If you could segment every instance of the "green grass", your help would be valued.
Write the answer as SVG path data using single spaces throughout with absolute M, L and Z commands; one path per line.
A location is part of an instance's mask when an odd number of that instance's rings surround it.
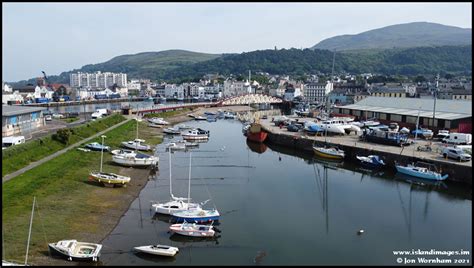
M 152 113 L 146 114 L 142 117 L 146 118 L 159 117 L 165 118 L 174 116 L 182 114 L 193 111 L 193 109 L 191 108 L 185 108 L 183 109 L 158 113 Z
M 53 139 L 52 140 L 52 134 L 39 139 L 32 140 L 20 145 L 12 146 L 2 151 L 2 177 L 20 169 L 28 165 L 32 162 L 37 161 L 43 158 L 69 146 Z M 123 116 L 118 114 L 114 114 L 106 118 L 79 126 L 71 128 L 73 135 L 71 136 L 69 144 L 73 144 L 96 133 L 106 129 L 116 124 L 125 120 Z
M 79 120 L 79 117 L 74 117 L 70 118 L 60 119 L 63 121 L 69 123 Z
M 87 239 L 89 234 L 100 234 L 102 229 L 112 227 L 104 225 L 102 219 L 110 209 L 122 209 L 118 204 L 121 200 L 121 195 L 125 194 L 126 188 L 118 188 L 112 189 L 98 186 L 87 182 L 88 175 L 91 170 L 99 170 L 101 152 L 84 152 L 77 150 L 70 150 L 62 155 L 26 172 L 3 184 L 2 191 L 2 221 L 3 225 L 6 259 L 20 261 L 24 260 L 33 196 L 36 196 L 39 208 L 35 213 L 33 224 L 29 255 L 32 262 L 37 258 L 48 253 L 46 243 L 66 239 Z M 132 120 L 106 133 L 105 143 L 115 149 L 123 141 L 135 138 L 136 132 L 136 121 Z M 140 121 L 139 130 L 139 137 L 146 140 L 148 144 L 157 144 L 162 142 L 162 137 L 149 128 L 145 127 L 146 123 Z M 111 154 L 104 153 L 103 171 L 119 173 L 121 167 L 113 164 Z

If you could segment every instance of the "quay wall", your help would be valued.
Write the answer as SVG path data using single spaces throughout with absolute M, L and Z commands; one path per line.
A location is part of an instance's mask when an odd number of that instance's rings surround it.
M 439 161 L 432 159 L 425 159 L 392 153 L 387 151 L 377 151 L 365 148 L 357 147 L 357 143 L 353 146 L 340 144 L 332 142 L 328 142 L 328 144 L 336 146 L 336 145 L 344 151 L 347 159 L 356 159 L 356 155 L 361 155 L 376 154 L 384 157 L 387 167 L 390 168 L 395 169 L 395 161 L 402 163 L 407 163 L 419 161 L 422 161 L 435 164 L 440 170 L 441 168 L 443 174 L 448 174 L 449 176 L 447 180 L 465 183 L 472 186 L 472 166 L 460 165 L 455 162 L 449 162 Z M 300 150 L 308 151 L 312 152 L 312 146 L 315 141 L 313 140 L 301 137 L 289 135 L 284 133 L 274 133 L 270 130 L 264 127 L 264 128 L 268 133 L 267 141 L 280 145 L 294 148 Z M 324 143 L 316 140 L 316 144 L 324 145 Z

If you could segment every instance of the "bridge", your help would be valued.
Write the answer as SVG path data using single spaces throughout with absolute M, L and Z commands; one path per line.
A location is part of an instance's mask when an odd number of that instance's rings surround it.
M 267 95 L 261 94 L 247 94 L 245 95 L 232 97 L 224 99 L 221 103 L 223 106 L 238 105 L 259 104 L 266 103 L 270 104 L 279 103 L 283 103 L 282 99 L 275 97 Z

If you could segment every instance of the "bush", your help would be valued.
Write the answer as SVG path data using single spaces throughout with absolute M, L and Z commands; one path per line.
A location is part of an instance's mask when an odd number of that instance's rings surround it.
M 54 134 L 52 138 L 64 144 L 68 145 L 72 134 L 72 132 L 71 130 L 67 128 L 62 128 L 64 129 L 59 129 L 56 134 Z

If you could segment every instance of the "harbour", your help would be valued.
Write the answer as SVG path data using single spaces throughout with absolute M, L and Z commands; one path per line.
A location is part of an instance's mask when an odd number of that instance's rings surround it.
M 185 237 L 169 233 L 170 217 L 156 214 L 150 208 L 150 200 L 165 200 L 169 194 L 168 154 L 161 144 L 157 150 L 161 160 L 159 173 L 151 177 L 113 231 L 101 242 L 104 246 L 100 262 L 104 265 L 124 264 L 141 265 L 171 264 L 176 265 L 218 265 L 291 264 L 306 265 L 315 263 L 328 265 L 357 263 L 386 265 L 394 262 L 393 249 L 430 248 L 459 248 L 470 250 L 470 244 L 462 242 L 465 235 L 470 235 L 471 211 L 471 191 L 456 182 L 445 181 L 440 185 L 420 185 L 388 169 L 378 173 L 365 171 L 349 161 L 334 163 L 319 160 L 311 153 L 270 143 L 260 145 L 247 142 L 240 131 L 241 125 L 238 121 L 220 120 L 216 122 L 190 122 L 189 124 L 210 130 L 211 136 L 208 143 L 201 143 L 198 148 L 193 150 L 193 170 L 191 186 L 191 198 L 199 202 L 211 198 L 208 208 L 216 207 L 221 213 L 218 228 L 223 231 L 217 239 Z M 173 163 L 173 192 L 178 196 L 187 196 L 188 152 L 177 152 L 172 153 Z M 172 259 L 137 254 L 130 250 L 135 245 L 158 243 L 180 248 L 180 252 Z M 445 224 L 457 224 L 458 228 L 444 229 Z M 366 253 L 377 246 L 377 254 Z M 356 234 L 361 228 L 365 231 L 363 235 Z M 451 207 L 440 211 L 439 207 Z M 165 137 L 164 144 L 170 141 Z M 428 234 L 437 233 L 436 237 Z

